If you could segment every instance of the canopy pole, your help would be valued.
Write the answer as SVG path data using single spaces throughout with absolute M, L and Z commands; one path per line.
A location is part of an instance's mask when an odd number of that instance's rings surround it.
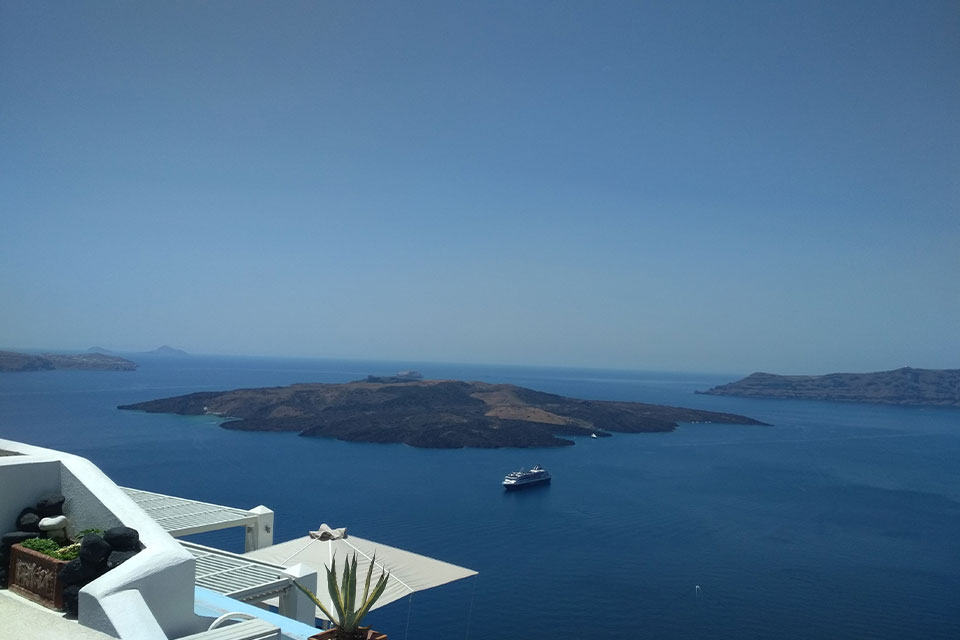
M 412 603 L 413 593 L 412 591 L 408 597 L 408 612 L 405 629 L 404 640 L 407 640 L 408 635 L 411 616 L 412 608 Z

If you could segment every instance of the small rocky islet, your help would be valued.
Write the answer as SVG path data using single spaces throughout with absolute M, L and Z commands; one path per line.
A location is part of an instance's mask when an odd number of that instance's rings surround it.
M 580 400 L 512 385 L 452 380 L 424 380 L 408 376 L 374 377 L 347 383 L 308 383 L 279 387 L 196 393 L 120 406 L 119 409 L 183 415 L 216 415 L 227 419 L 220 426 L 229 429 L 256 431 L 289 431 L 312 437 L 329 437 L 347 441 L 397 443 L 426 448 L 458 448 L 541 447 L 573 445 L 573 441 L 561 436 L 608 436 L 612 433 L 668 432 L 681 423 L 705 422 L 731 424 L 762 425 L 766 423 L 741 415 L 633 402 Z

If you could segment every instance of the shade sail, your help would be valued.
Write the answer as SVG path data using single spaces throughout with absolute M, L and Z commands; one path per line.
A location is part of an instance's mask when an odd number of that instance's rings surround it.
M 414 593 L 475 575 L 475 571 L 421 555 L 350 535 L 339 538 L 322 540 L 317 537 L 306 536 L 243 554 L 252 558 L 288 567 L 301 563 L 316 569 L 318 573 L 318 597 L 329 610 L 333 611 L 332 603 L 327 592 L 325 566 L 330 566 L 333 558 L 337 558 L 337 570 L 340 575 L 347 557 L 356 553 L 358 566 L 357 591 L 357 601 L 362 596 L 363 584 L 375 554 L 376 562 L 371 583 L 375 583 L 383 569 L 391 573 L 385 590 L 373 608 L 378 608 Z M 318 608 L 316 614 L 318 618 L 327 619 Z

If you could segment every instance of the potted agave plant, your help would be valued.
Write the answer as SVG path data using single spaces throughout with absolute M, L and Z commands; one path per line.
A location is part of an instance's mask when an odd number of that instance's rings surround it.
M 312 636 L 310 640 L 387 640 L 386 634 L 379 633 L 369 628 L 360 626 L 361 621 L 385 590 L 390 574 L 384 570 L 371 590 L 371 580 L 375 558 L 368 569 L 362 596 L 357 604 L 357 558 L 355 553 L 351 559 L 347 558 L 339 585 L 337 579 L 336 558 L 333 559 L 332 566 L 326 568 L 328 590 L 336 615 L 332 614 L 313 592 L 295 581 L 294 584 L 307 595 L 333 624 L 333 628 Z

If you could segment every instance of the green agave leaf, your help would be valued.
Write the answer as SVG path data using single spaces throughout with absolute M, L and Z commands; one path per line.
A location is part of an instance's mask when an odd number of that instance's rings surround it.
M 361 606 L 366 603 L 369 593 L 371 578 L 374 567 L 376 563 L 376 554 L 375 552 L 370 565 L 368 568 L 368 572 L 365 580 L 364 589 L 361 601 Z
M 345 562 L 344 570 L 341 581 L 340 593 L 342 600 L 342 604 L 345 612 L 349 610 L 348 606 L 349 598 L 347 588 L 349 580 L 350 560 L 348 556 Z
M 358 571 L 357 559 L 357 555 L 354 554 L 348 575 L 347 593 L 346 598 L 348 605 L 345 607 L 352 617 L 355 611 L 356 595 L 357 569 Z
M 332 615 L 313 593 L 295 581 L 296 585 L 309 596 L 322 612 L 340 629 L 349 633 L 357 629 L 361 621 L 384 592 L 390 576 L 389 572 L 383 570 L 376 584 L 371 591 L 370 585 L 375 561 L 375 555 L 368 570 L 365 581 L 363 595 L 359 609 L 355 610 L 357 595 L 356 591 L 358 566 L 357 554 L 347 557 L 338 586 L 336 558 L 326 570 L 328 591 L 337 613 L 336 617 Z
M 366 615 L 383 593 L 389 580 L 390 574 L 388 573 L 381 573 L 381 575 L 369 598 L 365 598 L 365 600 L 362 604 L 361 608 L 357 613 L 357 618 L 358 622 Z
M 310 597 L 315 604 L 329 620 L 333 621 L 334 617 L 327 609 L 314 593 L 310 590 L 294 580 L 293 584 Z
M 339 625 L 345 620 L 344 611 L 344 605 L 341 594 L 336 581 L 336 558 L 333 558 L 332 567 L 327 569 L 327 573 L 328 591 L 331 597 L 334 606 L 338 614 L 337 620 L 330 619 Z

